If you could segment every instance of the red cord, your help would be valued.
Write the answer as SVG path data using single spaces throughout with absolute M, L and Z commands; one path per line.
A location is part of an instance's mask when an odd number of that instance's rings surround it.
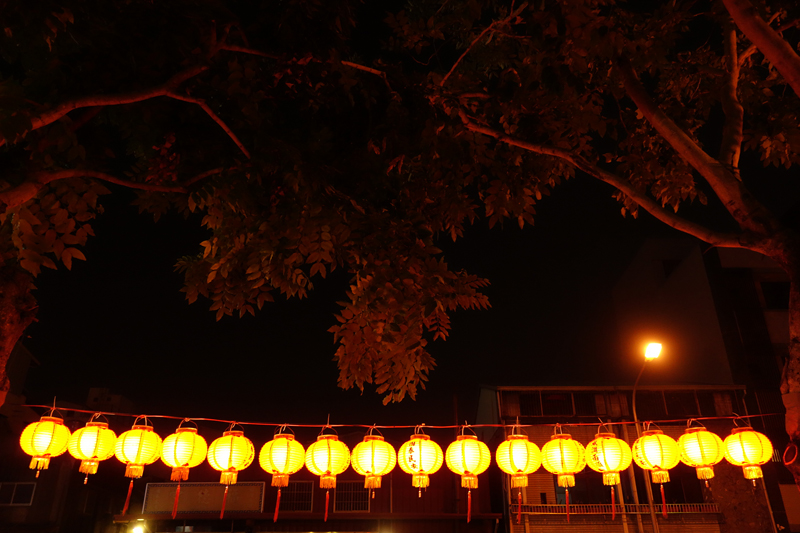
M 125 515 L 129 507 L 133 485 L 133 479 L 131 479 L 125 503 L 123 508 L 122 515 Z
M 616 509 L 615 502 L 615 498 L 614 487 L 612 486 L 611 490 L 611 494 L 612 514 L 612 522 L 615 518 L 615 513 Z
M 327 522 L 328 516 L 329 496 L 329 491 L 326 491 L 325 511 L 324 520 L 326 522 Z
M 662 482 L 661 487 L 662 507 L 662 516 L 667 519 L 667 510 L 665 498 L 664 488 L 664 484 Z
M 225 511 L 227 497 L 228 493 L 229 485 L 226 485 L 224 494 L 223 499 L 222 506 L 220 514 L 220 519 L 222 519 Z
M 281 490 L 279 487 L 278 490 L 275 508 L 273 520 L 273 522 L 277 522 L 279 510 L 281 495 Z
M 471 501 L 472 499 L 471 494 L 471 490 L 468 490 L 468 504 L 467 519 L 467 523 L 470 523 L 471 519 Z
M 570 522 L 569 503 L 569 493 L 568 488 L 565 488 L 566 498 L 566 515 L 568 523 Z
M 520 487 L 518 490 L 518 507 L 517 520 L 517 524 L 521 524 L 521 515 L 522 497 L 522 493 L 521 495 L 522 490 Z
M 180 482 L 179 480 L 176 490 L 173 508 L 172 513 L 172 519 L 175 519 L 178 507 L 179 498 L 180 490 Z

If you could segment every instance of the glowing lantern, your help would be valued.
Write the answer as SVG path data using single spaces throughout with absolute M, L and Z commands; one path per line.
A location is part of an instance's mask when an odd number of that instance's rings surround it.
M 208 448 L 205 439 L 197 433 L 197 427 L 180 427 L 187 419 L 180 423 L 175 433 L 170 435 L 163 440 L 161 459 L 167 466 L 172 467 L 171 481 L 179 481 L 176 490 L 172 513 L 172 519 L 176 516 L 180 492 L 180 481 L 188 479 L 189 469 L 198 466 L 205 460 Z
M 320 476 L 320 488 L 330 489 L 336 487 L 336 476 L 346 470 L 350 462 L 350 450 L 345 444 L 341 442 L 335 434 L 321 434 L 315 443 L 311 444 L 306 451 L 305 464 L 308 470 L 314 474 Z M 329 489 L 326 493 L 325 516 L 324 520 L 327 521 L 328 514 L 329 494 Z
M 253 461 L 255 453 L 253 443 L 243 435 L 243 431 L 229 430 L 223 432 L 223 436 L 213 441 L 209 447 L 207 456 L 209 464 L 216 470 L 221 472 L 220 483 L 226 485 L 237 484 L 238 472 L 248 467 Z
M 612 519 L 614 521 L 616 512 L 614 486 L 620 482 L 619 472 L 628 468 L 632 462 L 632 454 L 630 446 L 625 441 L 618 438 L 611 432 L 597 434 L 595 438 L 586 446 L 586 463 L 593 470 L 603 474 L 603 484 L 611 487 Z
M 365 476 L 365 488 L 372 489 L 381 488 L 381 478 L 393 470 L 397 462 L 395 450 L 392 445 L 385 441 L 383 436 L 371 434 L 374 428 L 371 428 L 369 434 L 365 436 L 363 441 L 359 443 L 354 447 L 351 458 L 353 469 L 359 474 Z
M 220 515 L 220 519 L 223 518 L 229 486 L 237 483 L 238 472 L 248 467 L 253 461 L 255 453 L 253 443 L 243 435 L 243 431 L 232 430 L 236 423 L 232 423 L 228 430 L 224 432 L 223 436 L 213 441 L 208 449 L 207 459 L 212 468 L 221 472 L 220 482 L 226 486 Z
M 572 439 L 569 434 L 555 433 L 542 449 L 542 464 L 546 470 L 557 475 L 558 485 L 565 488 L 567 519 L 569 523 L 569 488 L 575 485 L 575 474 L 583 470 L 586 464 L 585 455 L 585 448 L 578 442 Z M 560 431 L 560 426 L 556 425 L 556 432 Z
M 84 484 L 88 481 L 88 474 L 94 474 L 98 471 L 99 462 L 111 458 L 115 452 L 116 434 L 108 428 L 108 423 L 94 421 L 100 414 L 95 414 L 85 427 L 76 430 L 71 436 L 68 443 L 69 453 L 76 459 L 81 461 L 79 472 L 86 474 Z
M 122 433 L 117 440 L 115 446 L 115 455 L 118 460 L 126 465 L 125 476 L 131 478 L 124 508 L 122 515 L 126 514 L 133 486 L 133 480 L 142 476 L 145 465 L 151 464 L 159 458 L 162 444 L 161 438 L 154 431 L 146 417 L 140 416 L 135 419 L 132 429 Z M 144 419 L 144 424 L 138 424 L 140 419 Z
M 698 479 L 705 480 L 708 486 L 708 480 L 714 477 L 713 465 L 719 463 L 724 457 L 723 441 L 715 434 L 710 432 L 704 427 L 689 427 L 678 440 L 681 457 L 681 461 L 685 464 L 696 469 Z
M 471 517 L 471 489 L 478 489 L 478 480 L 477 476 L 485 471 L 491 462 L 491 453 L 485 443 L 478 440 L 475 434 L 460 434 L 456 441 L 450 444 L 447 449 L 445 455 L 446 464 L 451 471 L 461 476 L 461 486 L 468 489 L 467 514 L 467 521 L 469 524 Z
M 632 450 L 635 463 L 643 469 L 651 471 L 652 481 L 661 485 L 662 508 L 662 515 L 667 518 L 666 505 L 663 483 L 669 482 L 669 469 L 674 468 L 680 461 L 680 450 L 676 441 L 659 430 L 646 430 L 634 443 Z
M 632 450 L 635 463 L 643 469 L 651 471 L 652 482 L 662 484 L 670 481 L 668 470 L 678 465 L 680 458 L 680 451 L 676 441 L 659 430 L 648 430 L 643 432 L 641 437 L 635 441 Z
M 273 521 L 277 521 L 282 487 L 288 486 L 289 476 L 299 471 L 304 463 L 305 451 L 302 445 L 294 439 L 294 435 L 280 432 L 275 435 L 273 439 L 262 447 L 259 456 L 259 463 L 261 468 L 272 475 L 271 485 L 278 488 L 277 497 Z M 277 431 L 285 430 L 285 425 Z
M 558 433 L 553 435 L 549 441 L 542 447 L 542 466 L 550 472 L 558 476 L 558 486 L 566 488 L 573 487 L 575 483 L 575 474 L 581 472 L 586 465 L 585 456 L 585 448 L 579 442 L 574 440 L 569 434 Z
M 412 486 L 419 489 L 418 494 L 421 498 L 421 489 L 430 485 L 429 475 L 438 471 L 442 466 L 444 459 L 441 447 L 433 441 L 417 427 L 410 440 L 403 444 L 398 451 L 398 464 L 403 471 L 412 475 Z
M 161 459 L 168 466 L 172 468 L 171 477 L 172 481 L 188 480 L 189 469 L 198 466 L 205 460 L 208 449 L 205 439 L 197 433 L 197 427 L 179 427 L 174 434 L 170 435 L 163 440 Z
M 732 464 L 743 468 L 745 478 L 753 481 L 754 485 L 756 479 L 764 477 L 760 466 L 769 461 L 772 456 L 773 450 L 772 444 L 766 436 L 748 427 L 736 427 L 724 441 L 724 457 Z
M 48 416 L 44 416 L 37 422 L 31 423 L 24 429 L 20 438 L 20 444 L 24 452 L 32 457 L 30 468 L 36 470 L 36 477 L 38 477 L 41 470 L 48 468 L 51 457 L 59 456 L 67 450 L 70 433 L 69 429 L 64 426 L 61 418 L 53 416 L 54 408 Z
M 518 504 L 517 523 L 521 524 L 522 488 L 528 487 L 528 475 L 536 471 L 541 465 L 541 452 L 537 445 L 529 441 L 527 435 L 515 432 L 518 426 L 514 426 L 510 435 L 497 448 L 495 457 L 498 465 L 501 470 L 510 476 L 510 488 L 518 488 L 517 496 Z

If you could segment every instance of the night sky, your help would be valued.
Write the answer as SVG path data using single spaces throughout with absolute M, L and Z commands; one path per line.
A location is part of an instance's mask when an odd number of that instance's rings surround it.
M 536 226 L 521 230 L 513 223 L 490 230 L 483 221 L 476 222 L 462 241 L 441 243 L 448 263 L 490 279 L 491 311 L 456 311 L 449 340 L 428 345 L 438 364 L 417 400 L 382 406 L 382 396 L 369 389 L 344 391 L 338 388 L 332 333 L 327 333 L 349 277 L 344 272 L 319 281 L 307 300 L 277 298 L 254 317 L 225 317 L 218 323 L 205 300 L 189 306 L 180 290 L 183 278 L 172 270 L 178 256 L 197 253 L 205 234 L 197 221 L 172 214 L 157 222 L 128 204 L 133 195 L 121 189 L 105 199 L 106 212 L 93 224 L 98 237 L 90 239 L 86 252 L 88 261 L 75 263 L 72 270 L 47 271 L 37 279 L 38 322 L 29 329 L 26 344 L 42 365 L 30 371 L 26 388 L 29 403 L 50 403 L 53 397 L 83 404 L 90 386 L 105 386 L 135 402 L 142 413 L 274 422 L 323 423 L 330 412 L 332 423 L 452 424 L 455 420 L 454 395 L 458 395 L 459 421 L 474 420 L 479 384 L 561 384 L 588 376 L 603 376 L 603 355 L 618 348 L 608 321 L 610 289 L 646 235 L 676 235 L 644 213 L 640 220 L 622 217 L 608 187 L 583 177 L 565 183 L 537 206 Z M 604 376 L 608 380 L 628 384 L 638 370 L 632 367 L 630 376 Z

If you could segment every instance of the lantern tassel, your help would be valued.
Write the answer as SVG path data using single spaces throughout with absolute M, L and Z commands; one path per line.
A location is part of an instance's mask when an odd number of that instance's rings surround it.
M 467 523 L 470 523 L 471 519 L 471 501 L 472 499 L 471 494 L 471 490 L 468 490 L 468 502 L 467 519 Z
M 521 524 L 521 513 L 522 499 L 521 488 L 519 488 L 518 491 L 518 499 L 517 497 L 518 502 L 517 523 L 517 524 Z
M 279 510 L 281 495 L 281 490 L 279 487 L 277 494 L 277 496 L 273 520 L 274 523 L 277 522 Z
M 612 516 L 612 521 L 615 520 L 615 513 L 616 509 L 615 502 L 615 497 L 614 488 L 612 485 L 611 490 L 611 496 Z
M 131 479 L 128 490 L 127 495 L 123 509 L 122 513 L 123 517 L 126 513 L 128 509 L 130 501 L 133 485 L 133 479 Z
M 220 519 L 222 519 L 224 514 L 229 487 L 229 485 L 226 485 L 222 503 L 222 506 L 220 514 Z
M 325 509 L 324 522 L 327 522 L 328 516 L 329 496 L 329 491 L 326 491 Z
M 661 484 L 661 488 L 662 506 L 662 515 L 666 520 L 667 516 L 667 510 L 665 498 L 664 486 L 665 485 Z
M 566 501 L 566 514 L 568 524 L 570 522 L 569 503 L 569 492 L 568 488 L 565 487 Z
M 180 481 L 179 481 L 176 488 L 175 497 L 172 512 L 172 519 L 174 520 L 176 516 L 177 512 L 179 499 L 180 491 Z
M 86 485 L 88 481 L 88 474 L 89 476 L 88 472 L 85 476 L 85 478 L 83 484 Z

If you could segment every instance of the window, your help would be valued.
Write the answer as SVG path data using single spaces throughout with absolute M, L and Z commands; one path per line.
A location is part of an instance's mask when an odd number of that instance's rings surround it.
M 338 481 L 335 491 L 334 498 L 334 512 L 369 512 L 370 508 L 370 490 L 364 487 L 364 481 Z
M 587 393 L 575 392 L 573 396 L 575 408 L 575 414 L 579 416 L 595 416 L 599 414 L 605 414 L 605 407 L 603 403 L 603 412 L 598 412 L 596 397 L 597 395 L 593 393 Z
M 671 416 L 699 416 L 698 405 L 693 391 L 667 391 L 664 393 L 668 414 Z
M 313 481 L 294 481 L 290 480 L 288 486 L 283 488 L 281 492 L 280 511 L 305 511 L 309 512 L 312 510 L 313 492 Z
M 530 393 L 520 393 L 519 398 L 519 412 L 520 416 L 542 416 L 541 406 L 539 392 L 532 392 Z
M 545 416 L 574 416 L 574 410 L 572 394 L 567 392 L 548 392 L 542 391 L 542 411 Z
M 0 483 L 0 506 L 28 506 L 32 504 L 36 484 L 33 482 L 21 482 L 19 483 L 9 482 Z
M 666 414 L 665 409 L 664 398 L 661 391 L 637 391 L 636 406 L 637 412 L 639 420 L 651 420 L 663 418 Z

